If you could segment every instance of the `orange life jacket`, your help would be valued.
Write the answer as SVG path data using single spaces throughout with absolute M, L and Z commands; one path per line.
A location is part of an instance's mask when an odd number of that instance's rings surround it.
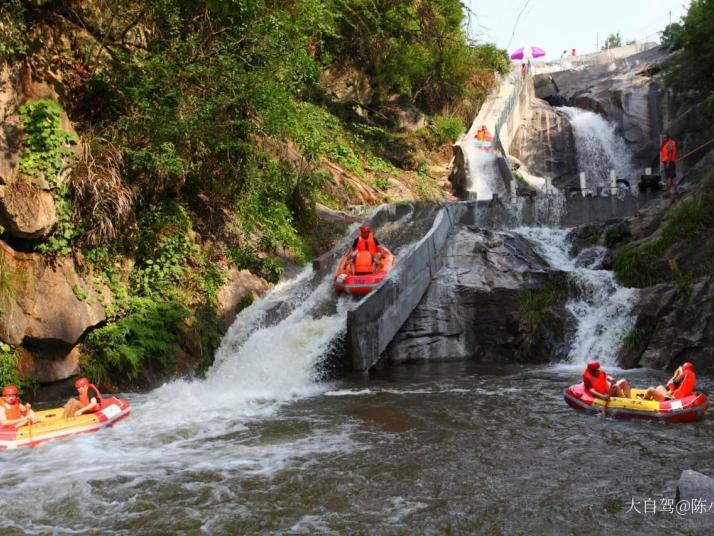
M 373 272 L 372 262 L 373 260 L 372 255 L 369 251 L 363 250 L 365 251 L 358 251 L 357 255 L 354 262 L 354 268 L 355 274 L 369 274 Z
M 600 370 L 597 376 L 594 376 L 590 371 L 586 370 L 583 375 L 583 381 L 587 390 L 594 390 L 602 394 L 609 394 L 610 385 L 607 380 L 607 376 L 604 371 Z
M 95 393 L 95 397 L 98 403 L 98 406 L 92 410 L 87 411 L 90 413 L 98 411 L 100 409 L 102 400 L 103 400 L 102 396 L 98 389 L 93 384 L 89 384 L 87 391 L 79 394 L 79 401 L 83 408 L 87 406 L 91 403 L 91 398 L 89 395 L 89 390 L 93 389 Z
M 685 370 L 676 382 L 675 382 L 669 387 L 670 393 L 675 399 L 680 399 L 690 395 L 694 392 L 694 388 L 696 383 L 696 375 L 691 370 Z
M 375 241 L 373 233 L 370 232 L 367 238 L 363 238 L 361 234 L 358 238 L 357 245 L 357 252 L 368 251 L 371 255 L 375 255 L 378 251 L 378 247 Z
M 22 418 L 22 412 L 19 404 L 13 404 L 15 405 L 8 404 L 4 402 L 3 404 L 5 411 L 6 418 L 9 420 L 14 420 Z
M 660 151 L 660 158 L 662 162 L 675 162 L 677 158 L 677 145 L 674 139 L 669 139 L 662 144 Z

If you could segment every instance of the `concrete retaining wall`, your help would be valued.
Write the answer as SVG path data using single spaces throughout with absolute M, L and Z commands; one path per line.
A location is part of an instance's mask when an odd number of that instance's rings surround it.
M 346 347 L 353 370 L 365 371 L 375 365 L 381 354 L 420 301 L 428 287 L 433 277 L 443 264 L 441 255 L 448 236 L 454 224 L 460 221 L 467 211 L 467 205 L 463 203 L 454 203 L 446 206 L 438 213 L 430 230 L 407 256 L 398 260 L 397 267 L 382 286 L 363 300 L 359 306 L 348 313 Z

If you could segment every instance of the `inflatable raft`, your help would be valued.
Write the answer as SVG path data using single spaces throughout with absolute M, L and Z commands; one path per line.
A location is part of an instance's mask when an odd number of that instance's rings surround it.
M 100 411 L 66 419 L 63 418 L 63 408 L 57 408 L 34 412 L 39 419 L 37 423 L 16 428 L 10 426 L 0 427 L 0 449 L 12 449 L 20 447 L 33 447 L 39 444 L 86 432 L 92 432 L 111 425 L 129 415 L 131 408 L 129 402 L 113 397 L 108 397 L 102 401 Z
M 706 395 L 702 393 L 695 393 L 681 399 L 661 401 L 645 400 L 637 396 L 643 396 L 646 390 L 642 389 L 631 389 L 631 398 L 624 398 L 612 397 L 607 404 L 606 417 L 625 419 L 640 419 L 665 422 L 687 422 L 703 418 L 708 406 L 708 400 Z M 567 404 L 576 410 L 591 414 L 601 414 L 605 406 L 605 401 L 594 397 L 585 389 L 584 384 L 580 383 L 564 390 L 564 398 Z
M 378 246 L 382 256 L 377 260 L 372 259 L 371 266 L 371 271 L 367 273 L 355 273 L 354 263 L 352 259 L 353 254 L 352 250 L 348 251 L 340 260 L 334 279 L 334 286 L 337 292 L 346 292 L 353 295 L 366 295 L 382 283 L 396 262 L 395 256 L 384 246 Z M 368 252 L 360 252 L 360 255 L 369 254 Z

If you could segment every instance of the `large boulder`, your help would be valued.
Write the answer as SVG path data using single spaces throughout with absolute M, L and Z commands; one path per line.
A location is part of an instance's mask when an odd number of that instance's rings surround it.
M 58 258 L 51 262 L 39 254 L 17 252 L 0 240 L 0 268 L 6 290 L 3 295 L 1 306 L 4 313 L 0 317 L 0 340 L 15 346 L 23 344 L 29 348 L 36 348 L 38 353 L 51 352 L 59 345 L 65 356 L 89 328 L 103 322 L 106 318 L 102 302 L 106 303 L 107 297 L 101 295 L 78 272 L 71 257 Z
M 565 288 L 565 274 L 548 269 L 548 265 L 532 248 L 529 242 L 516 235 L 479 229 L 475 227 L 461 227 L 449 238 L 443 258 L 445 264 L 439 271 L 419 304 L 386 349 L 383 356 L 392 361 L 461 358 L 476 358 L 486 360 L 510 360 L 518 357 L 535 361 L 546 361 L 552 358 L 564 357 L 566 326 L 570 318 L 564 308 L 565 298 L 545 308 L 537 325 L 527 325 L 522 312 L 526 292 L 539 290 L 551 283 Z M 522 352 L 525 343 L 529 347 L 526 355 Z
M 714 301 L 714 283 L 711 277 L 707 277 L 689 287 L 672 284 L 662 284 L 642 289 L 639 300 L 633 310 L 636 321 L 630 336 L 630 341 L 621 352 L 620 359 L 625 367 L 634 367 L 638 366 L 672 370 L 686 361 L 693 361 L 698 371 L 714 369 L 714 309 L 711 305 Z
M 531 174 L 541 177 L 548 177 L 552 179 L 552 184 L 559 188 L 568 187 L 577 177 L 577 166 L 575 156 L 574 140 L 571 126 L 567 119 L 557 112 L 546 102 L 540 99 L 534 99 L 531 103 L 531 116 L 519 128 L 509 148 L 509 154 L 519 159 L 526 167 Z
M 261 296 L 271 288 L 271 285 L 264 280 L 252 274 L 247 270 L 238 270 L 233 267 L 229 272 L 224 284 L 219 289 L 217 295 L 218 307 L 218 311 L 217 315 L 220 329 L 223 333 L 230 327 L 241 308 L 241 302 L 247 294 L 252 298 Z
M 697 500 L 703 503 L 708 512 L 711 505 L 714 501 L 714 479 L 699 472 L 692 470 L 684 470 L 681 474 L 680 478 L 677 484 L 676 495 L 676 501 L 686 501 Z
M 0 223 L 14 237 L 24 239 L 33 239 L 47 236 L 52 230 L 57 220 L 57 215 L 54 200 L 51 193 L 25 181 L 19 180 L 5 186 L 0 186 Z

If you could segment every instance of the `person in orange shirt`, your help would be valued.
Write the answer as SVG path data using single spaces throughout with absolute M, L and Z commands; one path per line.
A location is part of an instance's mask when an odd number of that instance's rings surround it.
M 37 423 L 38 419 L 32 410 L 30 404 L 22 404 L 19 398 L 19 393 L 18 388 L 12 385 L 7 385 L 2 392 L 2 399 L 0 399 L 0 426 L 11 426 L 15 428 L 19 428 L 28 424 L 32 424 Z
M 680 399 L 693 394 L 696 382 L 696 377 L 693 364 L 689 362 L 686 362 L 676 369 L 674 374 L 665 386 L 661 385 L 657 387 L 652 386 L 647 389 L 643 399 L 650 400 L 662 401 L 667 400 Z
M 622 397 L 629 398 L 630 394 L 630 386 L 626 379 L 621 379 L 617 381 L 602 370 L 598 361 L 590 361 L 587 365 L 586 369 L 583 375 L 583 382 L 585 387 L 594 397 L 607 400 L 611 397 Z
M 72 398 L 64 405 L 64 419 L 98 411 L 101 405 L 102 397 L 98 389 L 86 378 L 82 377 L 77 380 L 74 385 L 78 392 L 78 398 Z M 90 388 L 94 391 L 90 396 Z
M 663 167 L 667 190 L 671 193 L 676 193 L 676 171 L 677 149 L 677 144 L 675 140 L 671 138 L 667 132 L 663 136 L 663 140 L 660 149 L 660 159 Z

